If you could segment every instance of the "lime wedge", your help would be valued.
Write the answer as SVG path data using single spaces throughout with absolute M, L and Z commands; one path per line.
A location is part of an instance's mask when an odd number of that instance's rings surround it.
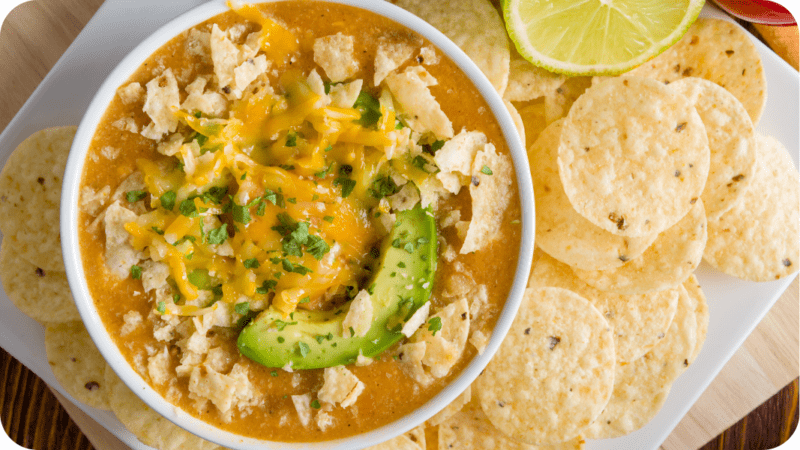
M 519 53 L 533 64 L 555 72 L 571 75 L 608 75 L 619 74 L 639 65 L 656 56 L 681 38 L 696 19 L 705 1 L 703 0 L 505 0 L 503 6 L 507 30 Z

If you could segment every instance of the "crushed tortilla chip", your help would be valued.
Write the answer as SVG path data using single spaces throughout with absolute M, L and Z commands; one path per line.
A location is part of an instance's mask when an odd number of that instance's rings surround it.
M 462 186 L 469 184 L 472 171 L 472 166 L 478 151 L 483 150 L 488 141 L 484 133 L 476 131 L 470 131 L 462 130 L 459 134 L 448 141 L 436 152 L 434 159 L 440 171 L 436 176 L 447 190 L 454 194 L 458 194 Z
M 139 82 L 134 82 L 120 88 L 117 92 L 124 105 L 128 105 L 140 102 L 145 95 L 145 91 Z
M 106 264 L 110 271 L 119 278 L 123 279 L 130 276 L 131 267 L 139 262 L 142 257 L 141 253 L 135 250 L 130 242 L 130 235 L 124 228 L 125 224 L 136 220 L 137 216 L 134 212 L 121 206 L 119 202 L 115 202 L 106 209 L 104 221 L 105 225 L 106 243 L 105 258 Z
M 144 136 L 150 139 L 159 140 L 168 132 L 175 132 L 178 125 L 178 120 L 173 111 L 180 107 L 180 95 L 177 82 L 173 74 L 171 69 L 167 69 L 161 76 L 153 79 L 146 85 L 147 89 L 146 98 L 143 110 L 153 121 L 140 133 Z
M 353 36 L 347 36 L 340 33 L 316 39 L 313 46 L 314 56 L 314 61 L 323 69 L 325 73 L 332 82 L 339 82 L 344 81 L 356 75 L 360 68 L 354 57 L 354 40 Z
M 424 305 L 417 309 L 408 321 L 402 326 L 401 333 L 407 337 L 411 337 L 419 328 L 422 324 L 426 322 L 430 311 L 430 302 L 426 302 Z
M 414 52 L 414 47 L 404 42 L 389 42 L 385 40 L 379 43 L 376 54 L 375 65 L 374 86 L 379 86 L 385 77 L 409 60 Z
M 210 91 L 205 91 L 205 87 L 208 81 L 205 77 L 199 77 L 185 88 L 188 95 L 186 99 L 181 105 L 181 109 L 191 113 L 195 111 L 199 111 L 206 115 L 218 117 L 222 115 L 227 109 L 227 100 L 221 94 Z
M 363 80 L 359 79 L 349 83 L 336 84 L 330 87 L 330 95 L 332 106 L 343 108 L 352 108 L 358 98 L 363 85 Z
M 432 316 L 426 323 L 431 324 L 437 317 L 441 324 L 441 329 L 437 331 L 433 325 L 423 326 L 411 338 L 412 342 L 426 342 L 426 350 L 422 363 L 429 368 L 432 376 L 438 378 L 446 376 L 461 356 L 465 347 L 468 335 L 470 322 L 468 302 L 465 298 L 450 304 L 438 313 Z
M 370 295 L 366 290 L 361 290 L 352 301 L 350 308 L 345 318 L 342 323 L 342 337 L 349 338 L 354 336 L 362 337 L 366 336 L 372 324 L 373 306 Z
M 318 397 L 321 402 L 331 404 L 339 403 L 344 408 L 348 407 L 354 404 L 359 395 L 363 392 L 365 385 L 351 372 L 343 366 L 325 368 L 323 377 L 324 381 L 322 389 L 318 392 Z
M 385 82 L 390 91 L 399 104 L 402 113 L 401 116 L 411 129 L 422 134 L 429 132 L 433 133 L 437 139 L 448 139 L 454 136 L 452 123 L 442 110 L 438 102 L 431 93 L 429 87 L 437 83 L 436 79 L 421 66 L 413 66 L 407 68 L 403 73 L 387 75 Z
M 291 398 L 299 417 L 299 419 L 303 426 L 308 426 L 311 420 L 312 412 L 310 405 L 311 401 L 311 394 L 303 394 L 301 395 L 292 395 Z
M 487 144 L 484 150 L 478 153 L 473 164 L 472 181 L 470 188 L 470 192 L 472 199 L 472 218 L 460 253 L 465 254 L 477 251 L 482 249 L 495 238 L 503 220 L 504 213 L 509 204 L 511 197 L 511 188 L 513 176 L 513 167 L 509 156 L 496 153 L 494 145 Z M 491 172 L 490 176 L 487 172 Z

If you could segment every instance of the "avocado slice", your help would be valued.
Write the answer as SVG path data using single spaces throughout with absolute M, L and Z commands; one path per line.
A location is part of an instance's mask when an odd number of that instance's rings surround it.
M 429 301 L 437 262 L 437 241 L 435 220 L 429 209 L 418 207 L 396 213 L 397 221 L 394 228 L 382 245 L 380 266 L 367 285 L 373 306 L 372 326 L 364 337 L 342 338 L 342 325 L 351 305 L 351 301 L 331 311 L 296 311 L 285 318 L 281 312 L 271 307 L 261 313 L 243 329 L 238 338 L 237 344 L 241 353 L 252 360 L 267 367 L 283 367 L 290 363 L 293 369 L 315 369 L 354 363 L 360 353 L 368 357 L 377 356 L 404 336 L 400 331 L 403 323 L 420 307 Z

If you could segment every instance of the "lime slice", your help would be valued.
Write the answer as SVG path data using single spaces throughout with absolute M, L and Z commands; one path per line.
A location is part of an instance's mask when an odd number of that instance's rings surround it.
M 622 73 L 651 59 L 680 39 L 696 19 L 705 0 L 556 0 L 504 0 L 503 7 L 508 33 L 521 55 L 534 64 L 552 71 L 572 75 L 610 75 Z

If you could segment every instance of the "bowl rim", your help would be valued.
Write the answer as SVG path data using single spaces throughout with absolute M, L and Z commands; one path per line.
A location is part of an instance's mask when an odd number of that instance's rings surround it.
M 219 445 L 244 450 L 267 449 L 314 449 L 341 450 L 367 447 L 389 440 L 418 426 L 449 404 L 475 380 L 497 350 L 508 331 L 519 307 L 526 287 L 533 254 L 535 230 L 533 189 L 526 151 L 519 139 L 514 122 L 502 99 L 487 78 L 469 57 L 442 33 L 418 17 L 390 3 L 371 0 L 317 0 L 360 8 L 390 19 L 420 34 L 438 48 L 464 72 L 485 100 L 498 123 L 511 153 L 520 197 L 522 234 L 513 284 L 484 352 L 474 357 L 455 379 L 422 406 L 388 424 L 365 433 L 329 441 L 313 442 L 286 442 L 262 440 L 225 431 L 199 419 L 169 402 L 154 390 L 133 368 L 122 355 L 99 316 L 86 282 L 78 232 L 80 187 L 86 156 L 96 129 L 117 91 L 148 57 L 177 35 L 229 9 L 224 0 L 213 0 L 194 8 L 171 20 L 135 47 L 106 78 L 89 105 L 75 136 L 66 167 L 61 198 L 60 228 L 67 279 L 81 317 L 98 349 L 119 378 L 145 403 L 160 415 L 189 432 Z M 252 3 L 270 3 L 288 0 L 257 0 Z

